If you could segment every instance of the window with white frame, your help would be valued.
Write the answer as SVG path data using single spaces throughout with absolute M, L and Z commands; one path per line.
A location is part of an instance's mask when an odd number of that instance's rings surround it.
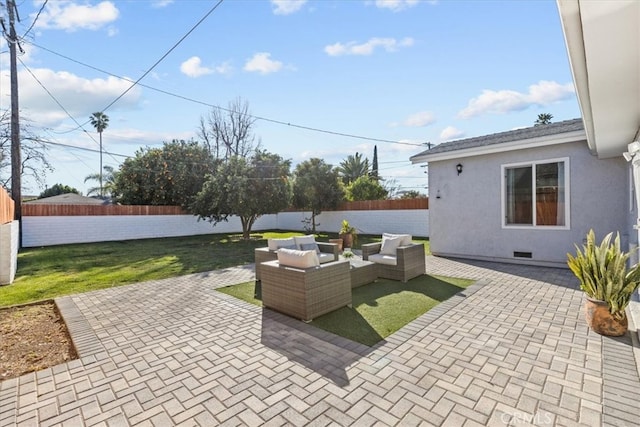
M 538 227 L 568 227 L 569 209 L 569 197 L 568 174 L 569 159 L 566 158 L 511 165 L 503 165 L 503 226 Z

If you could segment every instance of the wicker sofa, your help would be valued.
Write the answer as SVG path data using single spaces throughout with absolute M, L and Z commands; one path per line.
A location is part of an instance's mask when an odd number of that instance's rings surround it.
M 426 272 L 424 244 L 409 243 L 409 244 L 404 243 L 393 250 L 393 254 L 382 255 L 381 250 L 383 246 L 382 242 L 362 245 L 362 254 L 363 260 L 368 260 L 376 263 L 378 274 L 379 277 L 406 282 L 411 279 L 422 275 Z
M 261 281 L 261 264 L 264 262 L 277 260 L 277 250 L 272 250 L 268 247 L 254 249 L 255 269 L 255 281 Z M 337 244 L 332 243 L 316 242 L 317 245 L 321 253 L 320 256 L 320 260 L 321 264 L 339 260 L 339 249 Z
M 319 266 L 307 268 L 298 268 L 281 265 L 277 260 L 261 263 L 261 286 L 263 306 L 306 321 L 310 321 L 317 317 L 345 306 L 350 306 L 352 302 L 350 271 L 350 265 L 348 261 L 339 261 L 326 263 Z

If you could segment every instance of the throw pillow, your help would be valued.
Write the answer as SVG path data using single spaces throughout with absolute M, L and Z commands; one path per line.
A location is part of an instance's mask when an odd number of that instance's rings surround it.
M 289 238 L 272 238 L 268 239 L 268 247 L 270 251 L 275 251 L 279 249 L 284 247 L 295 248 L 295 241 L 293 237 Z
M 409 234 L 401 234 L 383 233 L 383 239 L 386 237 L 391 238 L 395 238 L 400 237 L 401 239 L 401 244 L 398 246 L 408 246 L 412 244 L 412 236 Z
M 396 249 L 401 245 L 402 241 L 402 237 L 388 238 L 390 237 L 383 237 L 382 244 L 380 252 L 381 255 L 387 255 L 396 256 Z
M 320 250 L 317 244 L 318 243 L 304 243 L 299 246 L 301 246 L 301 250 L 305 251 L 309 250 L 313 250 L 316 251 L 317 254 L 320 254 Z
M 314 250 L 310 251 L 302 251 L 291 249 L 279 249 L 277 253 L 278 257 L 278 261 L 281 266 L 286 266 L 305 269 L 306 268 L 314 267 L 320 265 L 319 259 L 316 252 Z
M 293 238 L 297 247 L 297 249 L 302 250 L 302 244 L 309 244 L 311 243 L 316 244 L 314 235 L 307 235 L 305 236 L 294 236 Z

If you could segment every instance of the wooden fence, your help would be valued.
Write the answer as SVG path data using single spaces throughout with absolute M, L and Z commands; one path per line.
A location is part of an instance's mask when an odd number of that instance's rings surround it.
M 429 205 L 429 198 L 417 198 L 415 199 L 405 199 L 383 200 L 358 201 L 350 202 L 346 202 L 340 205 L 336 210 L 342 211 L 357 210 L 405 210 L 428 209 Z
M 97 216 L 128 215 L 132 216 L 145 215 L 178 215 L 189 214 L 179 206 L 151 206 L 129 205 L 83 205 L 61 204 L 52 205 L 46 204 L 35 204 L 23 203 L 22 208 L 22 216 Z M 428 197 L 418 199 L 380 200 L 350 202 L 346 202 L 337 207 L 336 211 L 381 210 L 403 210 L 428 209 Z M 293 209 L 289 211 L 297 211 Z
M 25 216 L 120 216 L 168 215 L 179 215 L 188 214 L 179 206 L 152 206 L 130 205 L 82 205 L 60 204 L 55 205 L 41 204 L 34 204 L 24 203 L 22 206 L 22 215 Z
M 4 224 L 13 221 L 14 217 L 15 204 L 4 188 L 0 188 L 0 224 Z

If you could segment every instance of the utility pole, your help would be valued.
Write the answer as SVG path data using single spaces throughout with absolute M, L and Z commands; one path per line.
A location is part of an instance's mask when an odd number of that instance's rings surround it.
M 15 204 L 15 214 L 14 219 L 19 220 L 21 225 L 22 214 L 21 205 L 22 201 L 21 190 L 21 168 L 22 170 L 20 136 L 18 90 L 17 63 L 17 56 L 18 38 L 15 29 L 15 15 L 17 15 L 17 9 L 14 0 L 7 0 L 6 4 L 9 18 L 9 37 L 7 41 L 9 46 L 10 60 L 10 76 L 11 98 L 11 184 L 12 198 Z

